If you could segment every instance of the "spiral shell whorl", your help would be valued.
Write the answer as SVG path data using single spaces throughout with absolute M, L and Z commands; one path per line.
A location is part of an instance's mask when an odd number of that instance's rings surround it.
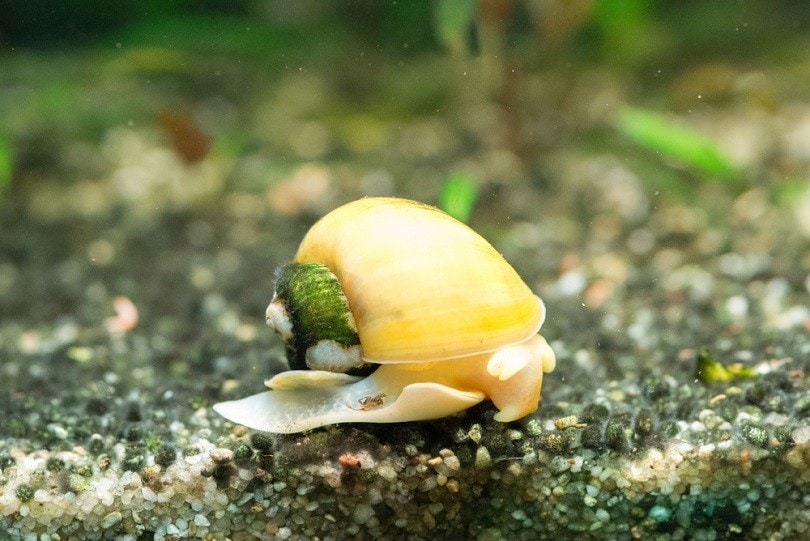
M 320 262 L 330 268 L 342 286 L 355 320 L 366 360 L 377 363 L 431 361 L 454 358 L 485 352 L 525 340 L 537 332 L 544 318 L 544 308 L 514 270 L 490 244 L 471 229 L 433 207 L 410 201 L 392 198 L 366 198 L 340 207 L 317 222 L 304 238 L 295 258 L 297 262 Z

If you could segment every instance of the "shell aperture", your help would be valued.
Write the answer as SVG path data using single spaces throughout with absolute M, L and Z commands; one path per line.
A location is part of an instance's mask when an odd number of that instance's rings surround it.
M 356 326 L 341 286 L 334 274 L 324 264 L 311 262 L 283 265 L 276 273 L 275 293 L 266 313 L 267 324 L 276 330 L 285 344 L 287 359 L 291 369 L 298 370 L 308 369 L 350 373 L 360 375 L 369 373 L 375 368 L 362 360 L 362 352 Z

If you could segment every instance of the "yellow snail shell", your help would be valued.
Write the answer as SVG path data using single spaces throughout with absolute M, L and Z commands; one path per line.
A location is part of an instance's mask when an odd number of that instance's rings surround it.
M 329 424 L 348 422 L 397 422 L 433 419 L 456 413 L 489 398 L 499 410 L 494 419 L 507 423 L 537 410 L 543 373 L 554 370 L 555 356 L 543 337 L 537 334 L 545 316 L 544 306 L 497 251 L 476 232 L 432 206 L 399 198 L 366 198 L 341 206 L 318 221 L 304 237 L 293 263 L 281 269 L 273 301 L 268 308 L 268 321 L 285 341 L 292 370 L 282 372 L 266 382 L 270 390 L 245 399 L 217 404 L 215 410 L 230 420 L 258 430 L 281 433 L 297 432 Z M 322 273 L 314 290 L 291 275 L 309 276 L 309 270 Z M 318 318 L 335 311 L 343 327 L 336 331 Z M 370 366 L 377 369 L 365 377 L 347 374 Z

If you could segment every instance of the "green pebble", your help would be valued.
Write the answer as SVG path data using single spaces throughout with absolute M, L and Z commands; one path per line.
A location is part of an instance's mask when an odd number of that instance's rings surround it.
M 542 435 L 543 431 L 543 423 L 539 420 L 535 418 L 531 418 L 526 424 L 526 430 L 529 435 L 536 437 Z
M 13 457 L 9 455 L 7 451 L 0 451 L 0 470 L 3 470 L 12 466 L 17 462 Z
M 253 455 L 253 450 L 247 445 L 240 445 L 236 450 L 234 454 L 234 460 L 245 460 L 251 458 Z
M 593 423 L 595 424 L 590 424 L 581 432 L 581 442 L 584 447 L 597 450 L 602 449 L 604 445 L 602 439 L 601 423 Z
M 46 462 L 46 470 L 53 472 L 58 472 L 63 470 L 65 466 L 65 462 L 60 459 L 54 457 L 50 457 Z
M 135 444 L 131 444 L 126 450 L 123 462 L 124 469 L 128 471 L 139 471 L 145 464 L 144 448 L 142 446 Z
M 755 445 L 762 448 L 767 448 L 769 441 L 769 436 L 768 431 L 760 427 L 754 426 L 749 426 L 745 428 L 743 433 L 745 438 L 750 442 Z
M 79 493 L 87 489 L 90 483 L 87 478 L 78 474 L 74 473 L 69 475 L 68 480 L 68 486 L 69 490 L 75 493 Z
M 225 481 L 231 477 L 237 470 L 230 464 L 223 464 L 215 466 L 212 472 L 212 476 L 215 480 L 220 481 Z
M 635 420 L 635 432 L 637 436 L 645 437 L 652 433 L 654 426 L 654 422 L 653 415 L 650 409 L 644 408 L 637 413 Z
M 91 465 L 87 464 L 83 464 L 77 466 L 72 469 L 72 472 L 77 474 L 83 477 L 91 477 L 93 473 L 93 469 Z
M 9 436 L 13 437 L 20 438 L 24 437 L 28 431 L 27 426 L 23 420 L 16 417 L 12 417 L 6 421 L 6 432 Z
M 104 440 L 100 437 L 91 437 L 88 442 L 87 447 L 89 452 L 94 455 L 99 455 L 103 453 L 104 449 Z
M 177 449 L 171 444 L 164 443 L 159 446 L 155 452 L 155 463 L 164 468 L 168 467 L 175 462 L 177 454 Z
M 18 499 L 22 502 L 28 502 L 33 498 L 35 491 L 31 485 L 23 483 L 17 486 L 15 490 L 15 494 Z
M 571 442 L 565 433 L 561 432 L 548 432 L 541 437 L 540 441 L 542 446 L 549 451 L 555 453 L 564 453 L 569 450 Z
M 183 447 L 183 456 L 190 457 L 190 456 L 194 456 L 200 454 L 200 449 L 194 446 Z
M 624 430 L 624 425 L 620 420 L 612 419 L 607 424 L 605 431 L 605 442 L 608 448 L 621 452 L 626 452 L 629 448 L 629 443 Z
M 607 407 L 603 405 L 594 404 L 590 404 L 584 407 L 579 421 L 589 424 L 593 424 L 599 421 L 605 420 L 609 417 L 610 413 Z
M 152 434 L 145 437 L 144 441 L 148 450 L 154 452 L 163 444 L 163 439 L 157 435 Z
M 189 405 L 192 410 L 195 410 L 207 408 L 209 405 L 209 401 L 205 397 L 199 396 L 194 396 L 189 399 Z
M 364 483 L 369 484 L 373 483 L 377 476 L 378 475 L 376 469 L 370 468 L 365 468 L 360 470 L 358 478 Z
M 269 452 L 273 450 L 274 445 L 274 441 L 273 437 L 268 434 L 261 432 L 255 432 L 251 434 L 250 442 L 252 446 L 261 452 Z
M 126 435 L 126 439 L 131 442 L 136 442 L 142 440 L 144 436 L 143 428 L 139 425 L 136 424 L 129 427 Z
M 794 444 L 791 427 L 785 426 L 778 426 L 774 428 L 773 435 L 779 443 L 779 450 L 785 450 L 791 448 Z

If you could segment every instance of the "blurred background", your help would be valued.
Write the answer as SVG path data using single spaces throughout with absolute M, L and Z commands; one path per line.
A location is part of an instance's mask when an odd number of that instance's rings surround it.
M 436 204 L 468 222 L 496 245 L 550 305 L 549 332 L 563 361 L 581 350 L 620 363 L 628 351 L 649 353 L 650 364 L 708 345 L 731 352 L 747 325 L 745 344 L 766 347 L 771 332 L 807 327 L 810 141 L 810 12 L 804 0 L 718 2 L 645 0 L 190 1 L 0 1 L 0 320 L 4 321 L 4 352 L 106 373 L 141 366 L 139 385 L 161 372 L 210 374 L 213 387 L 246 363 L 255 369 L 257 386 L 275 342 L 260 320 L 272 289 L 272 269 L 291 258 L 305 229 L 319 216 L 343 202 L 365 195 L 401 195 Z M 30 377 L 47 387 L 42 375 L 7 364 L 5 375 L 27 388 Z M 653 325 L 670 330 L 653 338 L 644 333 Z M 115 342 L 137 326 L 141 337 Z M 718 343 L 717 325 L 732 339 Z M 594 330 L 572 335 L 570 327 Z
M 528 452 L 544 477 L 565 471 L 553 492 L 520 488 L 532 475 L 504 473 L 482 489 L 461 487 L 465 509 L 446 530 L 420 530 L 422 522 L 452 519 L 419 506 L 437 497 L 415 478 L 416 496 L 394 495 L 415 510 L 413 532 L 465 532 L 511 523 L 510 538 L 534 538 L 523 522 L 528 512 L 547 536 L 631 535 L 641 538 L 797 538 L 807 531 L 806 490 L 800 486 L 807 464 L 810 356 L 810 14 L 807 0 L 351 0 L 145 0 L 0 0 L 0 531 L 75 533 L 120 521 L 120 533 L 147 538 L 181 515 L 150 503 L 143 513 L 107 492 L 97 504 L 92 475 L 114 483 L 139 471 L 146 486 L 179 454 L 202 467 L 201 448 L 222 447 L 252 454 L 247 433 L 212 412 L 211 404 L 260 392 L 265 378 L 285 368 L 283 346 L 263 322 L 277 266 L 290 260 L 309 225 L 336 205 L 367 195 L 399 195 L 435 204 L 469 224 L 497 248 L 548 306 L 543 332 L 557 355 L 557 369 L 545 378 L 539 411 L 514 424 L 496 423 L 489 403 L 442 421 L 391 426 L 355 425 L 253 442 L 261 468 L 276 459 L 274 478 L 291 482 L 282 501 L 305 501 L 283 460 L 316 461 L 370 441 L 405 464 L 454 449 L 465 468 L 478 460 L 478 443 L 500 470 Z M 634 481 L 623 504 L 609 487 L 592 510 L 591 462 L 617 466 L 674 442 L 673 467 L 692 444 L 695 469 L 666 491 Z M 242 466 L 229 494 L 247 521 L 229 523 L 236 506 L 211 487 L 209 501 L 212 535 L 279 530 L 259 512 L 281 494 L 258 469 L 246 492 L 263 485 L 269 500 L 257 510 L 241 493 L 253 473 Z M 353 487 L 350 503 L 333 512 L 340 521 L 360 507 Z M 61 460 L 45 460 L 49 452 L 70 456 L 70 478 Z M 655 476 L 654 466 L 644 462 L 629 469 Z M 412 515 L 381 511 L 379 520 L 392 520 Z M 674 479 L 665 462 L 661 480 Z M 332 535 L 334 516 L 321 526 Z

